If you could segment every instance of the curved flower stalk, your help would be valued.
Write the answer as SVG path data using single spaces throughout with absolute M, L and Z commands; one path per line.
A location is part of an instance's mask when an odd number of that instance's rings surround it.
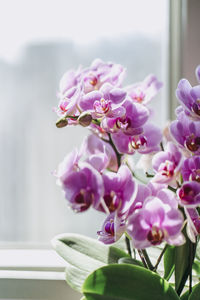
M 161 129 L 149 121 L 151 113 L 147 105 L 158 92 L 162 85 L 155 76 L 151 75 L 139 83 L 133 84 L 128 87 L 123 87 L 124 68 L 116 64 L 95 60 L 89 68 L 67 72 L 61 80 L 57 113 L 61 118 L 57 123 L 57 127 L 63 127 L 67 125 L 80 125 L 88 128 L 92 133 L 85 140 L 80 151 L 74 150 L 62 162 L 55 173 L 58 183 L 63 190 L 68 204 L 75 212 L 83 212 L 92 208 L 105 215 L 105 219 L 98 233 L 99 240 L 105 244 L 113 244 L 125 234 L 128 253 L 132 255 L 132 248 L 137 249 L 144 267 L 156 271 L 160 261 L 169 244 L 174 246 L 175 256 L 175 283 L 176 291 L 180 295 L 188 277 L 191 290 L 192 282 L 192 265 L 195 255 L 196 243 L 200 233 L 200 218 L 199 214 L 200 198 L 200 85 L 192 87 L 186 79 L 179 81 L 177 95 L 182 106 L 176 110 L 177 118 L 166 128 L 163 135 Z M 140 184 L 136 175 L 138 163 L 131 164 L 127 163 L 134 154 L 141 157 L 139 163 L 147 177 L 148 185 Z M 162 245 L 166 243 L 154 267 L 145 248 Z M 179 254 L 184 261 L 180 275 L 178 266 Z M 200 65 L 196 70 L 197 78 L 200 84 Z M 187 262 L 183 256 L 187 255 Z

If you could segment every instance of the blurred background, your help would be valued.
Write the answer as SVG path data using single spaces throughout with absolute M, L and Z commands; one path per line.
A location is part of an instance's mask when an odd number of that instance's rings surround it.
M 58 129 L 54 126 L 58 116 L 52 110 L 57 106 L 58 100 L 56 96 L 61 76 L 69 69 L 76 69 L 81 65 L 86 68 L 96 58 L 121 64 L 127 68 L 126 84 L 142 81 L 148 74 L 153 73 L 164 83 L 164 87 L 152 104 L 156 110 L 155 122 L 163 128 L 170 116 L 169 77 L 169 44 L 171 38 L 170 34 L 169 0 L 125 0 L 121 1 L 111 0 L 102 0 L 97 2 L 90 0 L 79 1 L 57 0 L 0 0 L 0 142 L 0 164 L 1 168 L 0 177 L 0 245 L 50 247 L 50 241 L 56 234 L 64 232 L 78 232 L 95 237 L 104 218 L 100 213 L 89 211 L 78 215 L 68 209 L 66 201 L 52 174 L 64 157 L 68 153 L 75 147 L 80 145 L 84 137 L 88 133 L 87 129 L 75 127 Z

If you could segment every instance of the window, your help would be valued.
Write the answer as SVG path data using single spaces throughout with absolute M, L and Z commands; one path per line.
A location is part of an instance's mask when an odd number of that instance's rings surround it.
M 1 7 L 0 14 L 0 83 L 0 106 L 1 173 L 0 222 L 0 239 L 2 247 L 14 249 L 22 247 L 41 248 L 50 246 L 51 237 L 62 232 L 77 232 L 95 236 L 102 219 L 101 213 L 94 216 L 94 211 L 76 215 L 68 209 L 65 201 L 51 173 L 66 154 L 75 146 L 79 146 L 87 130 L 81 128 L 55 129 L 56 116 L 51 109 L 57 105 L 56 93 L 61 76 L 67 69 L 79 67 L 79 65 L 88 66 L 95 57 L 99 57 L 106 61 L 110 60 L 124 65 L 128 69 L 127 84 L 142 80 L 148 73 L 153 73 L 166 84 L 163 90 L 154 102 L 159 112 L 158 122 L 162 127 L 170 116 L 170 106 L 175 105 L 174 90 L 180 77 L 184 76 L 193 81 L 193 68 L 200 62 L 199 51 L 200 41 L 197 29 L 199 25 L 198 12 L 200 8 L 200 2 L 196 0 L 168 1 L 150 0 L 98 1 L 90 0 L 80 1 L 54 0 L 50 1 L 0 0 Z M 64 298 L 69 289 L 63 281 L 63 262 L 49 250 L 23 250 L 0 250 L 0 298 L 55 299 L 55 290 L 60 299 Z M 74 295 L 74 299 L 79 299 L 79 296 Z M 72 300 L 73 296 L 67 295 Z
M 167 30 L 168 18 L 167 1 L 156 0 L 152 1 L 145 0 L 141 1 L 127 0 L 123 1 L 105 0 L 96 3 L 90 0 L 80 1 L 50 1 L 46 0 L 28 1 L 23 0 L 13 1 L 1 1 L 3 8 L 0 13 L 1 27 L 0 69 L 1 87 L 1 129 L 0 133 L 1 145 L 1 182 L 0 223 L 0 239 L 2 243 L 48 245 L 53 236 L 61 232 L 79 232 L 95 236 L 103 218 L 100 213 L 93 217 L 95 212 L 88 212 L 78 216 L 68 209 L 60 190 L 56 185 L 52 172 L 67 153 L 75 146 L 80 145 L 86 133 L 85 129 L 79 128 L 59 129 L 55 128 L 56 116 L 52 110 L 57 104 L 56 94 L 62 74 L 70 68 L 76 68 L 81 64 L 85 67 L 89 65 L 95 57 L 99 57 L 106 61 L 112 61 L 123 64 L 128 69 L 127 84 L 143 80 L 146 75 L 153 72 L 161 81 L 166 82 L 167 72 L 167 51 L 168 39 Z M 163 91 L 154 102 L 160 112 L 157 122 L 163 125 L 167 118 L 167 100 Z

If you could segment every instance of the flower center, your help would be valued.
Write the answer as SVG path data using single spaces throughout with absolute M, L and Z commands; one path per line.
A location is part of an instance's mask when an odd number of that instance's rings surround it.
M 77 210 L 77 212 L 81 212 L 87 210 L 89 208 L 92 203 L 94 196 L 94 194 L 89 191 L 85 190 L 86 189 L 81 189 L 79 193 L 76 195 L 74 200 L 75 202 L 79 207 Z
M 90 85 L 95 86 L 97 85 L 98 80 L 96 76 L 91 76 L 89 79 L 89 81 Z
M 192 203 L 195 196 L 195 193 L 191 186 L 187 185 L 189 184 L 184 184 L 186 185 L 183 185 L 181 189 L 179 191 L 179 198 L 182 200 L 183 204 L 190 204 L 191 201 Z
M 114 236 L 114 231 L 115 233 L 114 228 L 114 221 L 115 220 L 111 219 L 105 224 L 104 228 L 105 232 L 113 236 Z
M 173 177 L 174 173 L 175 166 L 174 163 L 168 160 L 165 161 L 165 162 L 161 164 L 158 171 L 160 172 L 162 176 L 171 177 Z
M 106 114 L 111 108 L 111 102 L 112 101 L 106 100 L 103 98 L 101 98 L 99 102 L 98 100 L 95 101 L 93 106 L 95 111 L 100 118 L 101 116 Z
M 124 118 L 117 118 L 116 124 L 117 128 L 124 130 L 126 130 L 131 126 L 131 122 L 130 118 L 126 117 Z
M 135 89 L 131 95 L 132 99 L 136 102 L 140 103 L 143 102 L 144 98 L 145 98 L 145 94 L 142 90 L 138 89 L 136 89 L 136 91 Z
M 193 103 L 192 107 L 192 111 L 198 115 L 199 117 L 200 115 L 200 99 L 197 99 L 195 103 Z
M 186 146 L 191 152 L 195 152 L 199 149 L 200 145 L 200 137 L 197 137 L 193 134 L 190 135 L 190 136 L 186 138 L 186 143 L 185 141 Z
M 149 231 L 147 235 L 147 239 L 149 240 L 152 245 L 157 245 L 161 244 L 164 237 L 164 233 L 162 229 L 161 229 L 156 226 L 152 226 L 151 230 Z
M 66 113 L 68 109 L 67 110 L 68 102 L 64 100 L 60 102 L 59 107 L 60 111 L 62 114 Z
M 118 195 L 113 191 L 111 191 L 110 194 L 108 194 L 104 195 L 104 199 L 105 203 L 109 210 L 111 212 L 115 211 L 119 206 L 121 202 L 120 197 L 120 195 Z
M 134 136 L 136 137 L 132 137 L 131 142 L 131 147 L 136 150 L 143 148 L 147 145 L 147 140 L 145 136 Z
M 200 182 L 200 169 L 196 169 L 195 171 L 194 169 L 190 175 L 189 180 Z

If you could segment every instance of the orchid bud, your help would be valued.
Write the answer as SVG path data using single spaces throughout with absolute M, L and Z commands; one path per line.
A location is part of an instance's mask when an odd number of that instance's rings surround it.
M 86 127 L 90 125 L 92 121 L 92 117 L 90 113 L 86 112 L 85 112 L 81 114 L 78 119 L 78 122 L 81 126 Z
M 62 128 L 68 125 L 68 123 L 67 119 L 63 118 L 64 119 L 59 119 L 56 123 L 56 127 L 58 128 Z

